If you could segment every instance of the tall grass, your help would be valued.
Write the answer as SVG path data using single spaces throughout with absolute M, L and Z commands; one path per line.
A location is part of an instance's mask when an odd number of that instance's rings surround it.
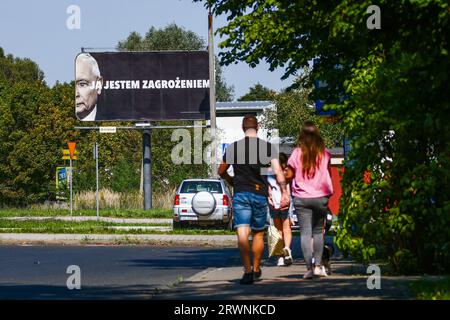
M 121 209 L 138 210 L 143 209 L 143 195 L 140 191 L 120 192 L 115 192 L 109 189 L 99 189 L 99 206 L 103 209 Z M 74 210 L 92 209 L 96 208 L 96 191 L 83 191 L 75 194 L 74 197 Z M 154 192 L 152 198 L 152 208 L 171 209 L 173 204 L 173 198 L 175 194 L 175 188 L 174 188 L 165 192 Z

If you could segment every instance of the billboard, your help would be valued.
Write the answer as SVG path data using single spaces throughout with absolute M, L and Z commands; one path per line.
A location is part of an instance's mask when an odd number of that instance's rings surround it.
M 82 121 L 125 121 L 158 120 L 206 120 L 210 118 L 209 89 L 210 85 L 209 76 L 209 60 L 207 51 L 166 51 L 162 52 L 95 52 L 78 54 L 75 60 L 75 74 L 76 90 L 75 105 L 77 118 Z

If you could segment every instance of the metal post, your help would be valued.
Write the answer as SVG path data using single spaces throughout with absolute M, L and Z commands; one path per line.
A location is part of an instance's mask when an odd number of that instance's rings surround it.
M 94 146 L 94 155 L 96 162 L 96 207 L 97 217 L 97 221 L 99 221 L 99 170 L 98 151 L 98 143 L 96 142 Z
M 152 187 L 151 180 L 152 182 L 151 169 L 151 129 L 144 129 L 143 132 L 143 179 L 144 181 L 143 185 L 144 197 L 144 210 L 150 210 L 152 207 Z
M 73 211 L 73 198 L 72 194 L 73 188 L 73 182 L 72 184 L 73 178 L 73 173 L 72 162 L 72 158 L 70 155 L 70 182 L 69 180 L 70 188 L 70 215 L 72 215 Z
M 211 7 L 209 7 L 208 22 L 208 40 L 209 62 L 209 67 L 210 89 L 210 113 L 211 137 L 212 141 L 211 146 L 211 163 L 212 177 L 217 177 L 217 151 L 216 128 L 216 112 L 215 73 L 214 43 L 213 38 L 213 18 L 212 14 Z

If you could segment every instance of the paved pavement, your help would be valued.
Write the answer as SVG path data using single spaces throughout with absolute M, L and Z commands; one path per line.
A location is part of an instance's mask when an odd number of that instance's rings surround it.
M 234 248 L 178 247 L 110 246 L 0 246 L 0 299 L 52 299 L 149 299 L 158 288 L 168 288 L 182 279 L 186 279 L 200 272 L 206 268 L 238 265 L 238 251 Z M 67 280 L 70 275 L 66 273 L 69 265 L 76 265 L 80 267 L 81 273 L 81 290 L 69 290 L 66 285 Z
M 168 289 L 153 295 L 153 299 L 214 300 L 268 300 L 279 299 L 288 300 L 311 299 L 355 299 L 359 300 L 370 299 L 411 299 L 409 292 L 406 286 L 407 281 L 418 279 L 415 277 L 395 277 L 381 276 L 381 290 L 369 290 L 367 286 L 368 275 L 362 267 L 349 260 L 337 259 L 333 261 L 333 273 L 328 277 L 309 280 L 301 279 L 306 269 L 302 261 L 297 261 L 290 267 L 277 267 L 274 259 L 264 261 L 262 280 L 252 285 L 240 285 L 239 280 L 242 275 L 243 269 L 239 266 L 216 268 L 209 268 L 195 275 L 173 288 Z
M 111 289 L 109 295 L 102 285 L 95 282 L 95 276 L 90 279 L 92 295 L 87 295 L 89 299 L 107 299 L 120 296 L 137 298 L 202 300 L 231 299 L 235 300 L 244 299 L 268 300 L 275 299 L 409 299 L 410 295 L 406 283 L 419 277 L 403 277 L 381 276 L 381 290 L 368 290 L 367 285 L 368 275 L 362 266 L 338 257 L 333 258 L 333 274 L 327 278 L 304 280 L 301 276 L 306 272 L 301 255 L 299 238 L 294 236 L 292 247 L 295 263 L 289 267 L 277 267 L 275 258 L 263 260 L 263 276 L 261 281 L 249 286 L 243 286 L 238 283 L 243 273 L 234 235 L 163 235 L 159 234 L 143 235 L 94 235 L 72 234 L 0 234 L 0 244 L 44 244 L 49 247 L 52 243 L 73 245 L 78 249 L 77 261 L 83 261 L 84 257 L 81 252 L 93 244 L 147 244 L 153 247 L 136 247 L 145 252 L 159 251 L 163 245 L 167 250 L 172 250 L 174 246 L 181 246 L 176 255 L 168 258 L 172 265 L 168 266 L 161 254 L 157 254 L 157 262 L 149 258 L 143 266 L 160 269 L 157 278 L 171 277 L 171 283 L 177 282 L 173 273 L 163 270 L 191 270 L 183 275 L 183 281 L 175 286 L 157 281 L 150 286 L 139 287 L 141 283 L 147 283 L 142 278 L 134 277 L 131 270 L 131 278 L 124 275 L 130 273 L 129 268 L 116 275 L 123 278 L 122 284 Z M 2 290 L 22 293 L 24 289 L 40 291 L 50 289 L 53 293 L 49 298 L 58 298 L 65 288 L 55 287 L 4 285 L 4 280 L 0 282 Z M 108 271 L 115 264 L 107 258 L 104 264 L 94 263 L 100 272 L 103 284 L 116 277 Z M 4 276 L 4 264 L 9 254 L 1 254 L 4 247 L 0 246 L 0 271 L 0 281 Z M 134 247 L 119 247 L 114 248 L 130 248 L 129 259 L 139 261 L 139 253 L 132 252 Z M 65 250 L 58 254 L 64 262 L 68 260 Z M 87 297 L 83 294 L 74 294 L 74 298 Z M 97 256 L 100 260 L 105 254 L 100 251 Z M 207 255 L 205 250 L 216 250 Z M 82 242 L 85 247 L 77 247 Z M 267 257 L 267 247 L 263 257 Z M 195 266 L 195 270 L 192 269 L 192 262 Z M 62 250 L 68 247 L 61 246 Z M 88 256 L 86 262 L 90 261 Z

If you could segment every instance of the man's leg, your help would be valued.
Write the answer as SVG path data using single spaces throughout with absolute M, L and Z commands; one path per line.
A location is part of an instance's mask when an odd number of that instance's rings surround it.
M 253 239 L 252 249 L 253 255 L 253 271 L 257 273 L 261 271 L 260 265 L 264 250 L 264 236 L 266 228 L 267 216 L 268 210 L 268 206 L 267 197 L 262 195 L 254 194 L 252 196 L 252 215 L 251 224 Z
M 244 273 L 248 273 L 252 272 L 251 260 L 250 255 L 250 243 L 249 241 L 250 227 L 244 226 L 237 228 L 238 244 L 238 248 L 239 248 L 242 261 L 244 268 Z
M 249 200 L 249 195 L 246 193 L 235 193 L 233 198 L 234 218 L 234 223 L 238 240 L 238 246 L 244 268 L 244 273 L 250 273 L 252 270 L 251 266 L 250 251 L 250 243 L 248 238 L 250 233 L 251 216 L 252 214 L 251 204 Z
M 264 230 L 260 231 L 254 231 L 252 232 L 253 238 L 252 248 L 253 256 L 253 270 L 256 272 L 260 271 L 260 265 L 264 250 Z

